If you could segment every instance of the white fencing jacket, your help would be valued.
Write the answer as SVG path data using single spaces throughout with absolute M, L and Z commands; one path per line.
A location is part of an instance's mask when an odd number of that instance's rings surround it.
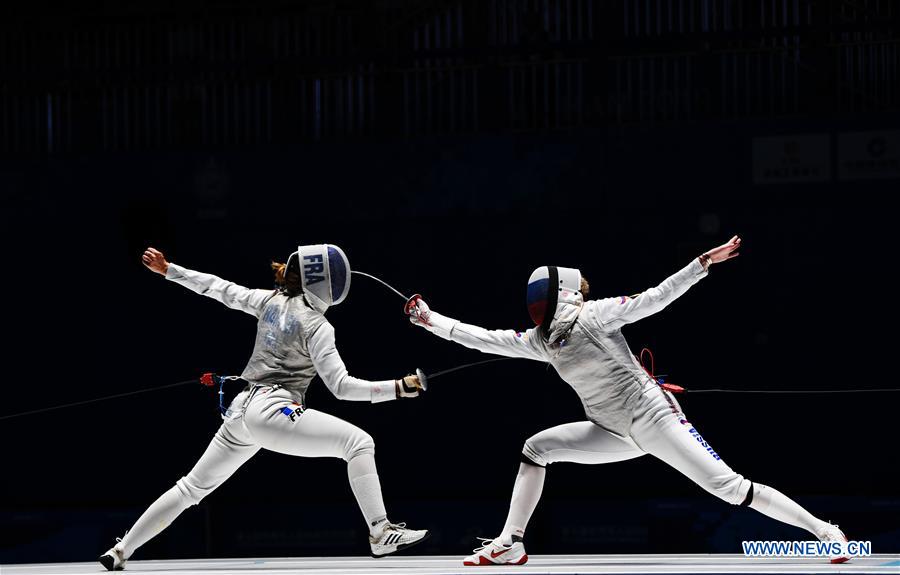
M 334 329 L 324 316 L 307 302 L 305 296 L 290 297 L 277 290 L 249 289 L 212 275 L 195 271 L 170 263 L 165 277 L 202 295 L 215 299 L 230 308 L 243 311 L 259 319 L 254 349 L 241 377 L 252 384 L 281 387 L 291 391 L 298 403 L 305 406 L 304 395 L 314 376 L 318 374 L 332 393 L 339 399 L 379 402 L 396 399 L 394 380 L 368 381 L 350 376 L 335 346 Z
M 584 302 L 580 292 L 561 290 L 548 340 L 543 338 L 538 327 L 520 333 L 512 330 L 488 330 L 431 312 L 430 325 L 425 328 L 439 336 L 479 351 L 510 357 L 526 358 L 550 363 L 567 383 L 573 387 L 582 401 L 587 418 L 594 423 L 621 436 L 627 436 L 630 430 L 635 405 L 643 386 L 652 380 L 633 355 L 621 331 L 623 326 L 660 311 L 707 274 L 698 260 L 694 259 L 691 263 L 655 287 L 634 296 L 622 296 Z

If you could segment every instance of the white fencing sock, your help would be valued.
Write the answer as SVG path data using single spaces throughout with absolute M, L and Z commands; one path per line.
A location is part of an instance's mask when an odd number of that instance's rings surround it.
M 177 485 L 161 495 L 139 518 L 133 526 L 116 546 L 123 558 L 128 559 L 135 550 L 154 537 L 171 524 L 190 504 L 181 494 Z
M 519 469 L 511 499 L 509 512 L 506 523 L 500 536 L 501 542 L 507 545 L 512 544 L 512 536 L 523 537 L 528 522 L 540 498 L 547 469 L 543 467 L 522 463 Z
M 351 488 L 367 523 L 371 535 L 375 537 L 379 536 L 387 524 L 386 511 L 383 501 L 380 483 L 375 463 L 374 455 L 370 453 L 362 453 L 348 461 L 347 469 Z
M 775 489 L 758 483 L 752 483 L 753 492 L 752 500 L 749 504 L 750 507 L 768 516 L 785 523 L 805 529 L 817 537 L 820 530 L 830 524 L 816 518 L 794 501 Z

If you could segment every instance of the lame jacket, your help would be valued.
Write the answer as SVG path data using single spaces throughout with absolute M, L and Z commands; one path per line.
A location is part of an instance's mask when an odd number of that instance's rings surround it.
M 537 327 L 521 332 L 510 330 L 489 330 L 432 312 L 428 329 L 441 337 L 479 351 L 510 357 L 525 358 L 549 363 L 578 394 L 588 420 L 622 437 L 629 434 L 635 405 L 642 388 L 653 380 L 642 368 L 629 348 L 621 330 L 624 326 L 662 310 L 707 274 L 697 259 L 658 285 L 634 296 L 621 296 L 584 302 L 580 293 L 566 290 L 560 292 L 556 310 L 546 340 Z
M 305 406 L 305 394 L 314 376 L 318 374 L 332 393 L 340 399 L 377 402 L 396 399 L 394 380 L 380 381 L 369 381 L 350 376 L 336 348 L 334 330 L 323 314 L 311 306 L 303 295 L 290 297 L 277 290 L 248 289 L 210 274 L 201 273 L 170 263 L 166 278 L 195 292 L 220 302 L 230 308 L 242 311 L 257 318 L 257 332 L 253 352 L 240 377 L 252 384 L 281 387 L 290 390 L 298 402 Z

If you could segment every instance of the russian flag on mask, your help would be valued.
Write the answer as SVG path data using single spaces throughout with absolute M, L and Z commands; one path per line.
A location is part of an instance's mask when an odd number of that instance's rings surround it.
M 530 316 L 535 325 L 542 325 L 546 314 L 549 298 L 549 271 L 547 267 L 541 267 L 536 270 L 529 279 L 526 298 L 527 305 Z

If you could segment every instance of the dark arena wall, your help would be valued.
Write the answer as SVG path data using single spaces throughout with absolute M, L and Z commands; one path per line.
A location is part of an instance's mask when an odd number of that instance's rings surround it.
M 346 250 L 352 268 L 376 275 L 406 294 L 421 293 L 436 312 L 488 328 L 527 329 L 526 281 L 537 265 L 577 266 L 590 281 L 592 298 L 631 295 L 656 285 L 697 256 L 739 233 L 741 257 L 720 266 L 665 311 L 623 329 L 633 352 L 652 348 L 658 374 L 688 390 L 799 391 L 795 394 L 711 393 L 678 396 L 683 409 L 715 451 L 744 477 L 776 488 L 880 553 L 899 553 L 894 376 L 894 198 L 900 176 L 897 4 L 885 1 L 729 0 L 496 0 L 191 2 L 91 2 L 59 8 L 35 2 L 6 6 L 0 22 L 0 244 L 4 247 L 5 353 L 3 492 L 0 501 L 0 564 L 93 561 L 162 493 L 191 469 L 220 424 L 215 389 L 188 385 L 23 416 L 17 414 L 199 378 L 204 371 L 239 375 L 251 353 L 256 321 L 147 273 L 139 259 L 146 246 L 158 247 L 173 262 L 251 287 L 272 288 L 270 261 L 283 261 L 301 244 L 332 242 Z M 336 400 L 319 379 L 310 386 L 307 404 L 359 426 L 375 438 L 379 477 L 391 520 L 432 531 L 417 553 L 461 557 L 503 526 L 524 440 L 547 427 L 585 419 L 579 398 L 551 367 L 516 359 L 477 366 L 434 380 L 422 397 L 376 405 Z M 741 540 L 803 540 L 808 534 L 745 508 L 728 505 L 652 456 L 606 465 L 552 464 L 526 539 L 530 554 L 741 553 Z M 137 560 L 369 555 L 367 535 L 340 459 L 299 458 L 262 451 L 230 480 L 140 550 Z M 399 298 L 378 284 L 354 275 L 348 300 L 326 314 L 351 375 L 372 380 L 399 378 L 421 367 L 428 374 L 490 357 L 434 337 L 409 323 Z

